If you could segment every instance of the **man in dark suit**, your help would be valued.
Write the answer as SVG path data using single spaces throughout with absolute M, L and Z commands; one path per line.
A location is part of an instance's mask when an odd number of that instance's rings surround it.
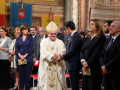
M 109 33 L 109 28 L 111 24 L 113 21 L 109 20 L 105 22 L 104 25 L 104 29 L 103 27 L 106 37 L 107 39 L 110 34 Z
M 81 66 L 80 59 L 80 52 L 82 45 L 82 39 L 78 32 L 75 30 L 75 24 L 71 21 L 69 21 L 65 23 L 65 27 L 66 31 L 69 35 L 71 35 L 70 41 L 68 43 L 67 47 L 66 54 L 61 55 L 61 56 L 66 62 L 66 69 L 67 69 L 70 76 L 70 79 L 72 90 L 79 90 L 79 81 L 78 83 L 79 77 L 79 71 Z
M 102 53 L 100 59 L 101 66 L 102 70 L 104 73 L 103 75 L 104 79 L 104 90 L 120 90 L 120 64 L 119 66 L 120 62 L 120 22 L 118 21 L 113 21 L 111 24 L 109 29 L 109 33 L 110 33 L 112 37 L 107 39 L 104 45 Z
M 47 34 L 46 36 L 45 31 L 46 33 L 45 28 L 41 27 L 40 27 L 38 31 L 40 33 L 35 37 L 34 42 L 34 57 L 33 61 L 35 62 L 37 62 L 35 61 L 40 59 L 40 43 L 43 39 L 47 38 Z M 33 72 L 31 73 L 36 74 L 37 74 L 38 70 L 38 67 L 33 67 Z

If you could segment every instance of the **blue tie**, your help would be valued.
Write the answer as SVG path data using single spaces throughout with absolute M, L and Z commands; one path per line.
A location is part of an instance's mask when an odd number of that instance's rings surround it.
M 107 39 L 109 35 L 106 34 Z
M 114 38 L 111 38 L 111 40 L 108 46 L 108 49 L 106 50 L 109 50 L 113 42 Z

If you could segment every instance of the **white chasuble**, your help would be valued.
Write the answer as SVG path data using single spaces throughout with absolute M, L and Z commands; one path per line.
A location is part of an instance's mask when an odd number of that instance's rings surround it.
M 55 53 L 58 54 L 64 53 L 66 51 L 65 46 L 63 42 L 61 40 L 57 39 L 54 41 L 52 41 L 48 38 L 47 38 L 43 40 L 42 41 L 40 45 L 40 62 L 38 76 L 38 87 L 42 89 L 43 90 L 65 90 L 67 89 L 66 84 L 64 71 L 65 69 L 65 61 L 63 60 L 59 61 L 54 59 L 52 59 L 52 57 Z

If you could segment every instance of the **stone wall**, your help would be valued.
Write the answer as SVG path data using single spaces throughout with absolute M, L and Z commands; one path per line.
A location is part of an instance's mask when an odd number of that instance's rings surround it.
M 41 25 L 39 26 L 43 25 L 41 23 L 41 15 L 43 14 L 48 15 L 46 14 L 50 13 L 50 9 L 51 7 L 51 12 L 55 14 L 53 15 L 59 15 L 60 18 L 59 27 L 63 27 L 64 17 L 64 0 L 51 0 L 57 3 L 50 4 L 49 2 L 41 3 L 33 3 L 32 12 L 32 26 L 37 27 L 35 26 Z M 21 0 L 6 0 L 5 5 L 5 26 L 8 26 L 9 28 L 10 24 L 10 2 L 18 2 Z M 22 1 L 24 2 L 25 1 L 26 4 L 26 2 L 28 3 L 29 3 L 31 2 L 27 2 L 28 1 L 30 0 L 24 0 Z M 34 1 L 36 0 L 32 0 Z M 44 0 L 46 1 L 48 0 Z
M 97 18 L 103 21 L 103 22 L 107 20 L 115 20 L 120 21 L 120 1 L 118 2 L 114 0 L 114 3 L 113 0 L 90 0 L 92 1 L 91 4 L 91 9 L 92 7 L 91 12 L 91 19 Z

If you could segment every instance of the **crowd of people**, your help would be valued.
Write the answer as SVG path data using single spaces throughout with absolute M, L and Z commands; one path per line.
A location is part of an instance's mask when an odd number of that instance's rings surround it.
M 38 26 L 29 28 L 29 26 L 25 24 L 18 26 L 14 26 L 14 34 L 11 34 L 8 28 L 4 26 L 0 27 L 0 73 L 1 71 L 0 78 L 0 89 L 4 90 L 8 90 L 10 86 L 10 76 L 9 71 L 14 72 L 15 77 L 15 81 L 14 86 L 11 90 L 30 90 L 30 73 L 38 75 L 37 90 L 67 90 L 66 80 L 65 75 L 65 69 L 69 73 L 70 83 L 72 90 L 79 90 L 79 71 L 82 70 L 82 90 L 101 90 L 101 83 L 105 90 L 120 90 L 120 75 L 119 71 L 120 67 L 119 63 L 120 61 L 120 21 L 115 21 L 107 20 L 104 24 L 98 19 L 92 19 L 90 22 L 89 29 L 84 29 L 86 30 L 81 29 L 77 32 L 75 28 L 75 25 L 73 21 L 69 21 L 64 24 L 64 29 L 59 27 L 52 21 L 48 24 L 46 28 Z M 33 62 L 40 65 L 38 67 L 33 66 Z M 39 63 L 36 62 L 39 61 Z

